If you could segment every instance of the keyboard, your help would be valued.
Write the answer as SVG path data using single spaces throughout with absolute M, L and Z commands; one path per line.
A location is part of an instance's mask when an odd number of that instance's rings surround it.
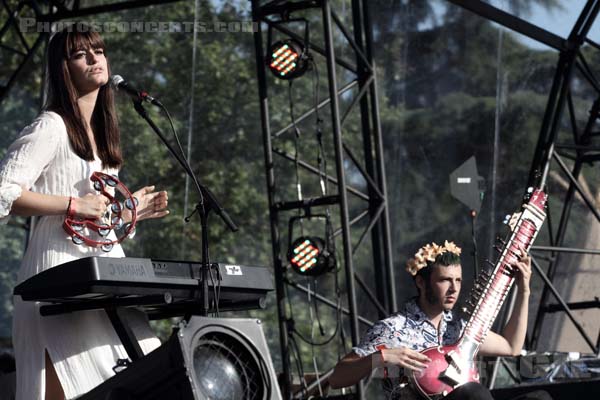
M 133 306 L 143 309 L 152 319 L 198 312 L 202 303 L 202 277 L 200 263 L 185 261 L 159 260 L 144 258 L 132 258 L 88 257 L 62 264 L 44 271 L 19 284 L 14 290 L 14 294 L 21 296 L 23 300 L 50 303 L 41 307 L 41 314 L 49 315 L 78 310 Z M 216 310 L 217 300 L 219 310 L 223 311 L 264 308 L 267 293 L 273 290 L 271 273 L 268 268 L 218 263 L 211 265 L 209 278 L 207 279 L 212 310 Z

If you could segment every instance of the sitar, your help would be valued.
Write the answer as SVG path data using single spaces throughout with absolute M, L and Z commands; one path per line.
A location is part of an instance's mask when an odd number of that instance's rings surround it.
M 529 250 L 546 217 L 545 208 L 547 196 L 541 189 L 530 188 L 520 211 L 513 215 L 510 233 L 505 241 L 501 241 L 502 247 L 498 246 L 500 253 L 493 269 L 481 272 L 476 281 L 472 294 L 470 317 L 458 342 L 452 345 L 433 347 L 420 351 L 430 358 L 431 362 L 420 372 L 412 371 L 409 376 L 414 388 L 424 397 L 430 399 L 444 397 L 457 387 L 469 382 L 479 382 L 479 376 L 475 362 L 475 358 L 501 307 L 514 281 L 515 270 L 513 267 L 519 260 L 520 249 Z

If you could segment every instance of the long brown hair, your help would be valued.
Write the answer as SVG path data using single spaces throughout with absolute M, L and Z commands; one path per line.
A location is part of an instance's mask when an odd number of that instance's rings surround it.
M 71 78 L 67 63 L 73 53 L 82 49 L 101 49 L 106 53 L 105 45 L 99 34 L 83 23 L 77 23 L 68 26 L 55 34 L 50 41 L 47 52 L 48 86 L 47 100 L 44 109 L 58 113 L 63 118 L 73 151 L 81 158 L 87 161 L 94 161 L 93 149 L 87 134 L 86 124 L 81 115 L 77 102 L 78 93 Z M 100 88 L 91 119 L 91 127 L 93 131 L 99 157 L 105 167 L 118 168 L 123 162 L 120 144 L 120 134 L 115 110 L 113 89 L 109 83 Z M 108 73 L 110 77 L 110 65 L 107 60 Z

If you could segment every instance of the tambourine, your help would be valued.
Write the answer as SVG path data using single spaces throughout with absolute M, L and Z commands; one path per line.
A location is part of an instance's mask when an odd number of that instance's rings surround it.
M 95 189 L 110 200 L 106 213 L 100 219 L 82 218 L 76 218 L 70 206 L 64 221 L 63 228 L 70 236 L 75 245 L 86 245 L 92 247 L 99 247 L 106 252 L 111 251 L 114 245 L 122 242 L 125 238 L 134 236 L 137 213 L 138 199 L 134 197 L 125 185 L 121 183 L 116 175 L 110 175 L 100 172 L 94 172 L 90 178 Z M 131 211 L 131 221 L 126 224 L 122 218 L 122 214 L 125 208 Z M 108 235 L 114 230 L 118 239 L 114 240 L 108 239 Z M 115 188 L 115 195 L 108 192 L 106 187 Z M 121 200 L 116 198 L 117 194 L 122 196 Z

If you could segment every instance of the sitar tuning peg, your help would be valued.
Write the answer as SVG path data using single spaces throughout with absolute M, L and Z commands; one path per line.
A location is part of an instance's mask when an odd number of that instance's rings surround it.
M 530 199 L 534 191 L 534 188 L 532 187 L 528 187 L 526 192 L 524 196 L 524 200 L 527 201 Z

